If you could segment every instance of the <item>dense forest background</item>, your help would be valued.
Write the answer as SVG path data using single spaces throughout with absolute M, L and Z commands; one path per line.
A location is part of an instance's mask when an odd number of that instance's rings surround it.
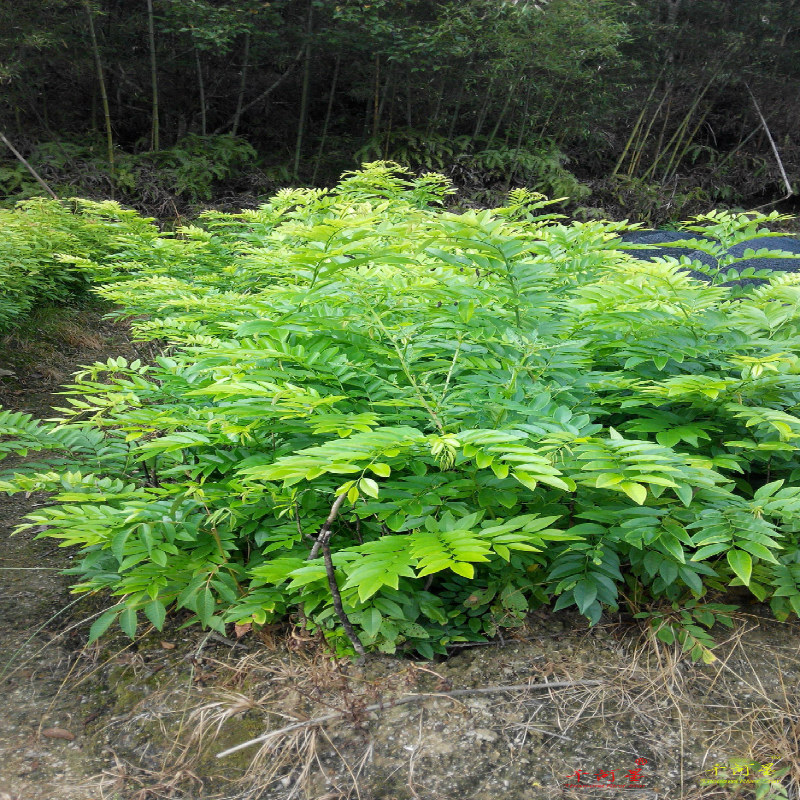
M 569 195 L 576 212 L 616 214 L 657 222 L 720 203 L 755 205 L 791 194 L 800 173 L 800 47 L 800 1 L 791 0 L 336 0 L 16 0 L 0 6 L 0 130 L 58 194 L 117 198 L 162 216 L 183 213 L 195 203 L 255 200 L 283 185 L 327 185 L 362 161 L 391 158 L 416 170 L 444 170 L 474 203 L 491 203 L 513 186 L 525 185 L 553 196 Z M 5 146 L 0 159 L 0 195 L 11 201 L 43 191 Z

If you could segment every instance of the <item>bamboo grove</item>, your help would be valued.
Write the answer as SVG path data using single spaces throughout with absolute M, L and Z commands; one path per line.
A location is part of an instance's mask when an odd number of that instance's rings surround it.
M 800 7 L 795 0 L 435 0 L 335 0 L 249 0 L 233 3 L 226 0 L 22 0 L 0 8 L 0 128 L 61 195 L 118 196 L 164 216 L 222 193 L 267 195 L 280 185 L 330 185 L 342 171 L 368 159 L 389 158 L 416 169 L 441 169 L 482 203 L 491 203 L 516 185 L 582 201 L 594 192 L 594 203 L 653 218 L 667 202 L 679 207 L 789 194 L 800 161 L 796 132 Z M 0 171 L 2 193 L 18 199 L 42 190 L 6 151 Z

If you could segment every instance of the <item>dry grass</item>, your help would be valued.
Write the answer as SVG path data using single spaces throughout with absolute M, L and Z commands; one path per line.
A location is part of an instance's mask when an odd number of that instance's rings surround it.
M 693 665 L 674 647 L 619 625 L 604 626 L 603 640 L 615 639 L 619 657 L 578 662 L 555 652 L 536 664 L 537 680 L 602 679 L 602 686 L 549 691 L 543 698 L 524 693 L 493 696 L 485 715 L 506 758 L 481 774 L 472 797 L 492 796 L 495 778 L 528 770 L 523 759 L 532 749 L 555 756 L 550 776 L 540 782 L 537 798 L 586 798 L 585 790 L 564 788 L 563 766 L 575 751 L 608 762 L 644 750 L 661 773 L 673 776 L 641 797 L 711 800 L 756 798 L 752 786 L 701 785 L 716 763 L 720 778 L 748 759 L 761 765 L 774 760 L 780 780 L 761 786 L 759 800 L 800 797 L 800 718 L 793 686 L 800 671 L 797 626 L 786 626 L 786 645 L 762 635 L 759 625 L 778 625 L 740 616 L 727 641 L 717 647 L 718 661 L 710 665 Z M 380 798 L 389 757 L 404 776 L 408 800 L 438 795 L 429 785 L 437 735 L 431 725 L 437 719 L 468 726 L 470 709 L 453 697 L 419 709 L 401 722 L 385 713 L 365 714 L 365 707 L 412 691 L 441 692 L 454 688 L 449 667 L 378 659 L 375 670 L 332 659 L 317 644 L 306 640 L 289 648 L 252 654 L 235 662 L 209 662 L 220 679 L 200 696 L 186 689 L 183 713 L 176 712 L 176 704 L 149 698 L 150 719 L 160 718 L 164 735 L 173 743 L 159 770 L 148 774 L 120 761 L 102 780 L 127 781 L 139 800 L 176 796 L 180 785 L 189 788 L 201 777 L 213 782 L 214 754 L 245 737 L 236 734 L 238 720 L 249 720 L 247 730 L 274 730 L 334 711 L 344 711 L 344 721 L 296 729 L 264 741 L 240 774 L 224 798 L 299 800 Z M 484 649 L 488 686 L 501 684 L 497 673 L 510 657 Z M 402 729 L 408 743 L 402 752 L 386 753 L 386 725 Z M 571 632 L 576 650 L 591 654 L 598 637 Z M 383 773 L 376 772 L 372 759 L 382 746 Z M 464 768 L 469 770 L 473 738 L 464 748 Z
M 65 321 L 54 331 L 54 335 L 68 346 L 77 349 L 102 350 L 104 346 L 104 340 L 100 335 L 77 322 Z

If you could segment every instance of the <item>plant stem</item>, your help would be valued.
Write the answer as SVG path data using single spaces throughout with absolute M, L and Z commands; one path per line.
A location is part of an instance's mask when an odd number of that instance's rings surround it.
M 329 541 L 323 543 L 322 548 L 328 582 L 332 598 L 332 603 L 342 625 L 355 651 L 360 655 L 364 655 L 366 651 L 360 641 L 351 623 L 344 610 L 340 592 L 336 581 L 334 565 L 333 565 Z
M 319 551 L 323 544 L 329 540 L 331 533 L 331 526 L 336 519 L 343 503 L 347 497 L 345 492 L 336 498 L 330 510 L 328 517 L 321 527 L 311 551 L 307 560 L 313 560 L 317 558 Z
M 441 398 L 439 403 L 440 407 L 444 402 L 455 366 L 456 365 L 462 342 L 461 338 L 458 339 L 452 361 L 447 374 Z

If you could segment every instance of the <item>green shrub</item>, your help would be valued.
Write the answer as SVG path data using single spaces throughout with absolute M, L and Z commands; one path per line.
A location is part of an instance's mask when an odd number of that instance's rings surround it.
M 671 608 L 651 624 L 662 633 L 683 618 L 713 625 L 721 605 L 706 614 L 696 600 L 744 585 L 782 619 L 800 611 L 800 549 L 798 545 L 800 401 L 800 277 L 782 273 L 740 299 L 680 272 L 676 261 L 642 262 L 620 248 L 621 223 L 565 223 L 540 211 L 547 202 L 520 190 L 500 209 L 452 215 L 436 208 L 450 186 L 440 175 L 411 179 L 380 161 L 346 177 L 332 190 L 284 190 L 255 212 L 210 214 L 175 238 L 146 233 L 131 217 L 119 222 L 115 253 L 100 264 L 75 258 L 72 263 L 108 282 L 100 293 L 135 316 L 138 337 L 168 341 L 169 349 L 151 365 L 116 359 L 84 369 L 71 388 L 64 423 L 55 430 L 12 414 L 0 415 L 7 448 L 61 450 L 60 462 L 29 469 L 0 484 L 7 491 L 54 490 L 54 504 L 31 512 L 28 524 L 80 551 L 77 591 L 109 590 L 118 601 L 92 628 L 94 638 L 115 621 L 132 636 L 142 615 L 160 629 L 170 608 L 187 608 L 200 623 L 220 631 L 232 621 L 263 625 L 294 611 L 342 652 L 352 649 L 333 604 L 324 557 L 308 558 L 314 539 L 329 528 L 331 562 L 346 613 L 365 647 L 442 654 L 449 643 L 480 639 L 521 623 L 528 609 L 546 603 L 576 608 L 594 623 L 628 596 Z M 703 628 L 688 636 L 673 627 L 673 636 L 696 657 L 713 658 Z M 732 238 L 768 217 L 716 215 Z
M 12 209 L 0 209 L 0 333 L 39 302 L 62 303 L 84 291 L 90 278 L 75 262 L 62 259 L 60 253 L 98 261 L 115 249 L 115 233 L 121 220 L 125 218 L 127 228 L 157 233 L 150 223 L 133 212 L 124 212 L 114 205 L 115 219 L 106 217 L 104 204 L 94 204 L 91 213 L 77 213 L 81 202 L 59 203 L 48 200 L 32 199 L 18 204 Z
M 508 192 L 509 186 L 521 184 L 529 188 L 563 200 L 579 202 L 592 193 L 588 186 L 580 182 L 565 166 L 570 159 L 550 142 L 520 142 L 519 147 L 490 140 L 486 137 L 457 136 L 453 137 L 409 129 L 399 129 L 389 134 L 372 137 L 355 155 L 358 160 L 380 157 L 385 153 L 394 161 L 413 169 L 446 170 L 460 188 L 472 201 L 487 204 Z
M 240 178 L 244 170 L 254 164 L 256 153 L 252 146 L 243 139 L 229 134 L 202 136 L 190 133 L 172 147 L 154 152 L 128 153 L 120 151 L 116 153 L 114 171 L 110 168 L 104 148 L 93 142 L 42 142 L 35 145 L 27 159 L 61 196 L 81 192 L 105 196 L 116 190 L 126 201 L 149 204 L 165 216 L 176 213 L 174 201 L 195 203 L 212 200 L 213 191 L 226 181 Z M 22 165 L 14 160 L 0 164 L 0 193 L 15 199 L 29 198 L 41 195 L 41 188 Z

